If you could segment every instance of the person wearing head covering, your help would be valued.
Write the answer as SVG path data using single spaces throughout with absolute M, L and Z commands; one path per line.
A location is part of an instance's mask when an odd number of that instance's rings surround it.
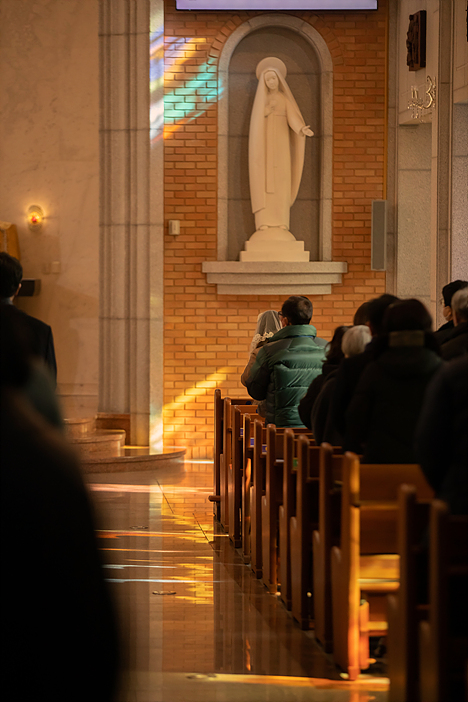
M 251 114 L 249 141 L 249 167 L 251 202 L 257 231 L 277 228 L 289 231 L 290 209 L 296 198 L 302 175 L 306 136 L 313 136 L 313 133 L 305 122 L 286 81 L 286 65 L 279 59 L 272 56 L 261 61 L 257 67 L 256 74 L 259 81 Z
M 250 345 L 249 354 L 250 352 L 249 360 L 241 376 L 241 383 L 246 386 L 248 377 L 251 369 L 256 359 L 259 349 L 268 342 L 271 337 L 282 328 L 279 316 L 277 311 L 269 310 L 258 314 L 256 329 Z
M 259 349 L 255 362 L 250 370 L 246 383 L 249 395 L 256 400 L 265 401 L 265 414 L 266 422 L 275 424 L 279 427 L 299 427 L 303 426 L 298 410 L 298 405 L 314 378 L 321 373 L 325 349 L 315 344 L 316 328 L 310 324 L 313 313 L 313 304 L 306 296 L 291 296 L 283 304 L 279 315 L 282 327 L 266 344 Z

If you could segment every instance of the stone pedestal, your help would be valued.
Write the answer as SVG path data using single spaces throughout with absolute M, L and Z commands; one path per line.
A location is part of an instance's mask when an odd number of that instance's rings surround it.
M 304 250 L 304 242 L 296 240 L 292 233 L 287 230 L 276 227 L 270 227 L 264 230 L 257 230 L 245 244 L 245 250 L 240 253 L 240 262 L 271 262 L 275 261 L 292 262 L 309 262 L 310 257 L 310 253 Z

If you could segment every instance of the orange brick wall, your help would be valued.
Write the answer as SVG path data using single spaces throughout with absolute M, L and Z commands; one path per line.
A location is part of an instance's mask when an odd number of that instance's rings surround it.
M 186 445 L 192 458 L 211 457 L 213 441 L 212 410 L 214 387 L 221 387 L 223 395 L 246 396 L 238 379 L 248 359 L 248 351 L 258 313 L 266 309 L 280 309 L 283 296 L 217 295 L 216 286 L 208 285 L 200 267 L 204 260 L 217 260 L 217 62 L 225 40 L 238 25 L 258 13 L 184 13 L 175 11 L 175 0 L 165 0 L 165 219 L 181 219 L 181 234 L 176 238 L 165 234 L 165 304 L 164 416 L 166 445 Z M 343 285 L 334 285 L 331 295 L 312 297 L 314 309 L 313 323 L 322 337 L 329 338 L 337 325 L 351 323 L 354 312 L 361 302 L 385 291 L 385 273 L 370 271 L 371 201 L 384 198 L 385 139 L 386 1 L 380 0 L 378 12 L 349 14 L 325 13 L 292 13 L 313 25 L 327 43 L 334 61 L 333 260 L 349 262 Z

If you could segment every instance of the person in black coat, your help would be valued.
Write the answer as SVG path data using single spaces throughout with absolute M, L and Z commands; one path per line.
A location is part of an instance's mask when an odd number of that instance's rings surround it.
M 429 483 L 433 488 L 438 498 L 447 501 L 453 514 L 468 514 L 468 354 L 443 366 L 435 375 L 428 386 L 424 404 L 416 431 L 415 444 L 416 457 Z
M 449 283 L 442 288 L 442 293 L 444 305 L 442 312 L 444 317 L 447 321 L 435 332 L 435 336 L 439 344 L 442 345 L 450 338 L 454 328 L 452 305 L 452 301 L 453 297 L 458 290 L 468 287 L 468 281 L 458 279 Z
M 15 308 L 19 323 L 25 328 L 32 354 L 45 362 L 54 383 L 56 386 L 57 369 L 53 337 L 51 326 L 19 309 Z M 13 306 L 13 301 L 20 289 L 23 276 L 23 269 L 19 261 L 5 252 L 0 252 L 0 296 L 1 304 L 7 304 Z
M 452 310 L 454 327 L 448 339 L 441 347 L 442 357 L 446 360 L 451 360 L 460 356 L 468 354 L 468 288 L 463 288 L 456 292 L 452 299 Z
M 105 578 L 95 536 L 95 519 L 77 458 L 61 432 L 36 410 L 24 391 L 34 370 L 29 348 L 15 332 L 16 316 L 12 316 L 9 309 L 0 308 L 3 333 L 0 337 L 0 479 L 2 554 L 5 565 L 1 601 L 2 643 L 1 670 L 2 690 L 5 699 L 19 702 L 112 702 L 117 690 L 120 655 L 120 638 L 116 613 Z
M 306 394 L 300 402 L 298 408 L 300 417 L 304 425 L 309 428 L 312 428 L 311 421 L 311 412 L 314 404 L 329 374 L 337 370 L 340 363 L 344 357 L 341 347 L 341 343 L 344 333 L 350 327 L 340 326 L 336 328 L 332 338 L 328 345 L 325 358 L 323 362 L 322 373 L 313 380 Z
M 335 382 L 332 407 L 333 423 L 340 435 L 345 436 L 345 421 L 347 408 L 355 390 L 361 374 L 365 368 L 373 359 L 376 339 L 381 332 L 384 315 L 389 305 L 398 300 L 394 295 L 384 294 L 379 297 L 369 301 L 367 308 L 367 322 L 373 338 L 362 353 L 344 360 L 340 365 Z
M 375 360 L 368 365 L 362 374 L 346 413 L 346 430 L 343 448 L 362 455 L 365 463 L 415 463 L 414 436 L 426 389 L 432 377 L 442 364 L 437 343 L 431 331 L 432 320 L 429 313 L 421 302 L 415 299 L 396 302 L 388 308 L 384 320 L 384 334 L 377 342 L 375 350 Z
M 332 410 L 334 389 L 338 372 L 338 367 L 337 367 L 329 373 L 325 379 L 320 392 L 312 408 L 310 420 L 314 435 L 315 440 L 318 445 L 325 441 L 335 446 L 341 446 L 343 438 L 337 430 L 333 422 L 333 412 Z M 341 342 L 341 350 L 345 360 L 361 354 L 371 338 L 370 330 L 367 325 L 356 325 L 346 330 Z

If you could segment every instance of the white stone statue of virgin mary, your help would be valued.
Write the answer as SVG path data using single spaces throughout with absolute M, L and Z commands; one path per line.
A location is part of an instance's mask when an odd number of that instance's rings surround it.
M 306 136 L 313 136 L 313 132 L 305 122 L 286 80 L 287 69 L 282 60 L 268 56 L 257 65 L 256 74 L 259 81 L 252 110 L 249 137 L 249 168 L 251 203 L 255 219 L 256 231 L 246 244 L 246 251 L 241 252 L 241 261 L 282 260 L 309 261 L 309 255 L 304 249 L 303 242 L 297 242 L 289 230 L 290 218 L 290 209 L 296 198 L 302 176 Z M 288 242 L 289 253 L 285 259 L 284 242 Z

